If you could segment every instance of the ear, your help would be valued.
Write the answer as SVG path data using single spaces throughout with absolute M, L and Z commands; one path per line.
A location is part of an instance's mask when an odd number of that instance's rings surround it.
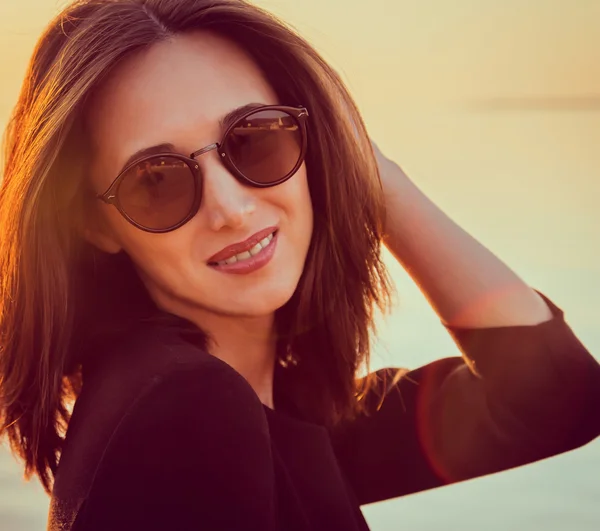
M 106 253 L 111 254 L 115 254 L 121 251 L 122 247 L 112 232 L 112 231 L 100 213 L 94 209 L 87 217 L 85 224 L 82 228 L 82 232 L 84 239 L 97 248 Z

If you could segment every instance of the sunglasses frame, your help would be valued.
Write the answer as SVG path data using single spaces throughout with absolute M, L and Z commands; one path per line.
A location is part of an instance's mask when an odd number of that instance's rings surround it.
M 166 233 L 178 229 L 192 219 L 200 209 L 202 198 L 202 176 L 196 157 L 216 149 L 223 164 L 228 170 L 240 183 L 257 188 L 265 188 L 275 186 L 284 182 L 293 176 L 304 162 L 306 154 L 308 139 L 307 126 L 308 110 L 302 106 L 297 107 L 277 105 L 264 105 L 250 109 L 242 114 L 226 128 L 219 143 L 214 143 L 192 153 L 189 157 L 178 153 L 168 152 L 143 156 L 131 162 L 116 177 L 105 192 L 101 194 L 96 194 L 96 198 L 109 205 L 113 205 L 128 222 L 143 231 L 153 233 Z M 155 229 L 142 225 L 129 216 L 122 206 L 119 200 L 119 189 L 127 173 L 136 166 L 146 161 L 162 157 L 167 157 L 179 160 L 186 164 L 194 177 L 195 195 L 190 211 L 181 221 L 174 225 L 163 229 Z M 284 112 L 291 116 L 299 126 L 301 134 L 300 154 L 294 167 L 288 174 L 274 182 L 264 183 L 254 181 L 245 176 L 235 165 L 230 156 L 224 148 L 228 136 L 239 123 L 257 112 L 275 110 Z

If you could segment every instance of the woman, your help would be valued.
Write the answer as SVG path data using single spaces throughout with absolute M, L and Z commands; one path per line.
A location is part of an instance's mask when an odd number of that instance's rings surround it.
M 564 323 L 562 312 L 442 214 L 396 166 L 371 145 L 358 111 L 336 74 L 308 44 L 272 16 L 240 0 L 83 0 L 66 9 L 50 26 L 37 46 L 7 135 L 5 172 L 0 197 L 0 316 L 2 428 L 29 474 L 36 473 L 51 497 L 49 530 L 252 530 L 367 530 L 360 505 L 511 468 L 579 447 L 599 434 L 600 367 Z M 443 359 L 407 374 L 388 368 L 359 379 L 358 371 L 369 362 L 369 334 L 375 307 L 386 308 L 390 286 L 379 254 L 383 242 L 416 281 L 465 356 Z

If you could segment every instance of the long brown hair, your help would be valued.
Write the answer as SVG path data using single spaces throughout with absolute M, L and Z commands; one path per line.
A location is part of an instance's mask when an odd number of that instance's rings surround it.
M 270 14 L 242 0 L 81 0 L 71 5 L 51 23 L 35 49 L 22 90 L 6 132 L 4 177 L 0 191 L 0 434 L 6 434 L 14 452 L 24 460 L 26 477 L 37 472 L 46 491 L 50 491 L 69 417 L 69 405 L 79 392 L 78 366 L 72 366 L 74 321 L 85 309 L 77 296 L 76 279 L 81 279 L 77 258 L 85 245 L 75 224 L 81 210 L 86 153 L 80 144 L 78 126 L 92 90 L 110 73 L 112 67 L 127 55 L 180 32 L 209 29 L 237 42 L 255 58 L 283 103 L 306 105 L 310 113 L 307 167 L 315 218 L 314 231 L 306 266 L 293 298 L 276 316 L 280 335 L 300 357 L 299 365 L 284 372 L 286 392 L 307 417 L 329 426 L 354 417 L 361 409 L 361 398 L 370 387 L 372 379 L 358 379 L 357 370 L 369 367 L 370 337 L 376 309 L 387 310 L 391 288 L 380 254 L 384 213 L 383 195 L 371 146 L 360 114 L 338 75 L 305 40 Z

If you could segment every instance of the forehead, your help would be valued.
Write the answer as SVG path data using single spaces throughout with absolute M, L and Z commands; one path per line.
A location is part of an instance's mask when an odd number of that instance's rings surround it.
M 96 92 L 90 103 L 86 117 L 94 151 L 101 154 L 105 164 L 113 165 L 139 149 L 163 142 L 170 142 L 183 150 L 194 151 L 206 143 L 218 141 L 218 122 L 228 111 L 251 102 L 277 103 L 275 94 L 258 67 L 247 54 L 235 44 L 219 36 L 206 32 L 198 32 L 173 37 L 169 40 L 158 43 L 121 62 Z

